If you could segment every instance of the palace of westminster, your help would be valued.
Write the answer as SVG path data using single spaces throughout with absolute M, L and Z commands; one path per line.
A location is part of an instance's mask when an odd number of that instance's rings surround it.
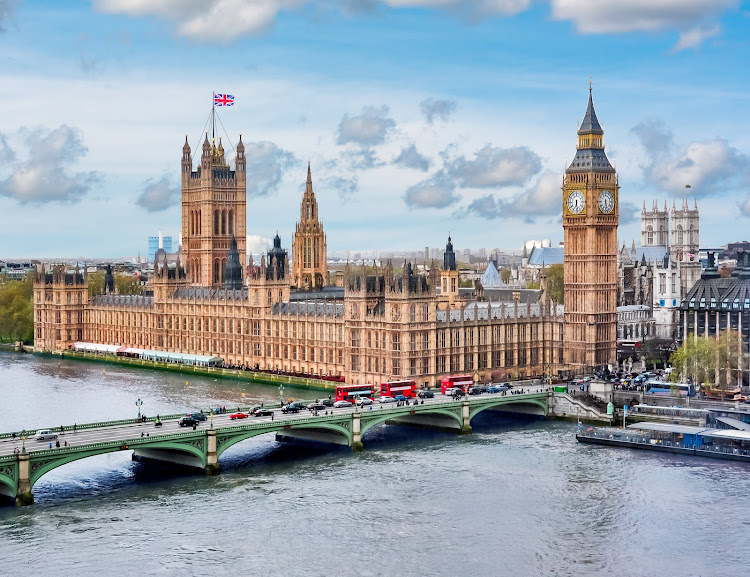
M 482 380 L 576 372 L 615 363 L 617 334 L 619 185 L 616 173 L 605 154 L 603 134 L 589 93 L 588 106 L 578 132 L 577 151 L 563 178 L 561 204 L 564 231 L 565 305 L 552 302 L 542 273 L 540 290 L 518 289 L 459 291 L 459 275 L 450 237 L 441 266 L 434 264 L 422 275 L 408 262 L 398 271 L 389 261 L 374 270 L 349 266 L 332 282 L 327 269 L 326 243 L 309 167 L 290 259 L 277 234 L 273 246 L 258 264 L 246 256 L 246 158 L 241 136 L 232 170 L 227 163 L 223 147 L 205 138 L 196 168 L 187 139 L 182 149 L 182 250 L 173 256 L 158 250 L 148 292 L 142 295 L 115 295 L 110 273 L 106 277 L 104 294 L 89 296 L 86 274 L 57 264 L 36 271 L 34 289 L 35 346 L 40 351 L 65 351 L 80 342 L 219 357 L 228 365 L 320 375 L 340 375 L 353 384 L 410 378 L 433 386 L 444 374 L 475 373 Z M 662 221 L 654 220 L 654 234 L 661 234 Z

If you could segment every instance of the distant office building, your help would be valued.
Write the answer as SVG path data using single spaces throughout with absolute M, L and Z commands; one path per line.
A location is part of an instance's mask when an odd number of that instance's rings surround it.
M 148 236 L 148 262 L 153 263 L 156 251 L 160 248 L 162 248 L 168 253 L 173 252 L 172 243 L 172 236 L 164 236 L 160 230 L 158 236 Z

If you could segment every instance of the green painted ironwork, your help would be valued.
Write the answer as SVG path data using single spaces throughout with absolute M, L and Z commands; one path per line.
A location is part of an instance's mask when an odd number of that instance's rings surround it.
M 463 426 L 463 410 L 466 402 L 469 406 L 469 420 L 481 411 L 504 405 L 530 405 L 539 409 L 541 415 L 548 415 L 547 392 L 518 395 L 469 398 L 463 401 L 448 401 L 441 403 L 417 404 L 398 407 L 392 406 L 362 410 L 350 413 L 310 416 L 284 420 L 227 424 L 223 426 L 162 434 L 155 431 L 148 437 L 125 438 L 118 440 L 49 449 L 27 450 L 29 470 L 29 481 L 31 489 L 43 475 L 56 468 L 81 459 L 116 451 L 146 449 L 186 454 L 196 458 L 201 468 L 206 468 L 208 461 L 209 434 L 216 434 L 216 459 L 230 447 L 244 440 L 267 433 L 309 429 L 329 432 L 340 436 L 350 445 L 354 444 L 355 435 L 353 429 L 355 414 L 360 420 L 359 437 L 378 424 L 395 418 L 413 415 L 442 415 L 454 421 L 460 430 Z M 21 456 L 14 454 L 0 457 L 0 493 L 14 497 L 18 494 Z M 81 425 L 76 429 L 86 429 L 133 424 L 133 419 Z M 162 421 L 181 418 L 181 414 L 160 417 Z M 65 426 L 64 431 L 73 431 L 73 426 Z

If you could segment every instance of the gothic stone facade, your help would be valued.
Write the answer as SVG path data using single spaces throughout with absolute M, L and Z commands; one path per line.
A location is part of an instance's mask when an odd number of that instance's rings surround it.
M 57 265 L 38 270 L 34 284 L 36 346 L 39 351 L 68 350 L 78 341 L 221 357 L 227 364 L 301 372 L 316 375 L 343 375 L 350 384 L 409 378 L 434 386 L 445 374 L 475 373 L 483 380 L 554 374 L 563 368 L 563 307 L 551 302 L 542 289 L 535 300 L 494 302 L 479 295 L 461 298 L 450 284 L 456 272 L 453 262 L 432 269 L 429 276 L 415 274 L 406 262 L 402 274 L 395 275 L 391 263 L 369 275 L 347 269 L 342 277 L 343 288 L 302 292 L 291 289 L 301 278 L 293 278 L 279 235 L 259 266 L 248 264 L 242 287 L 224 278 L 226 263 L 236 260 L 245 265 L 245 185 L 243 148 L 238 144 L 235 172 L 228 169 L 221 149 L 204 141 L 200 170 L 192 171 L 189 145 L 182 148 L 184 260 L 157 259 L 150 285 L 152 296 L 107 294 L 88 297 L 86 276 Z M 313 288 L 319 285 L 325 259 L 325 236 L 316 262 L 313 258 L 310 280 L 301 284 Z M 303 198 L 302 220 L 309 216 L 317 221 L 317 203 L 310 205 L 311 185 Z M 306 245 L 295 238 L 294 247 L 302 247 L 302 262 Z M 446 283 L 446 292 L 438 293 L 441 281 Z M 309 236 L 320 240 L 321 228 Z M 306 234 L 303 226 L 295 236 Z M 311 215 L 305 206 L 315 206 Z

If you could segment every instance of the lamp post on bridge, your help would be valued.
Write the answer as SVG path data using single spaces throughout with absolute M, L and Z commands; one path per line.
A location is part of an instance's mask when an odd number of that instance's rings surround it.
M 138 419 L 140 422 L 141 418 L 141 407 L 143 403 L 141 399 L 139 397 L 138 399 L 135 403 L 135 404 L 138 408 Z
M 280 405 L 284 406 L 283 405 L 283 394 L 284 388 L 283 384 L 280 383 L 278 388 L 279 392 Z
M 24 429 L 21 434 L 22 446 L 21 453 L 24 454 L 26 453 L 25 447 L 26 433 L 25 429 Z

